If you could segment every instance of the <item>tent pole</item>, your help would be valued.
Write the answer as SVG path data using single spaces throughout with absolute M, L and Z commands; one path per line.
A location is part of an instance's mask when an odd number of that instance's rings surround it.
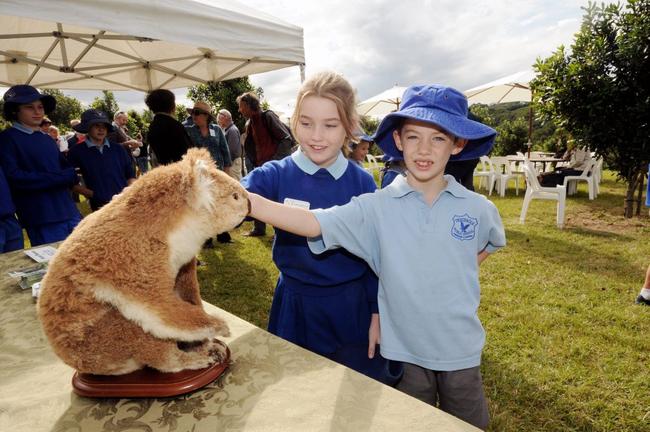
M 533 115 L 532 100 L 529 106 L 528 130 L 528 134 L 527 151 L 528 149 L 527 157 L 530 158 L 530 154 L 532 146 L 532 129 Z

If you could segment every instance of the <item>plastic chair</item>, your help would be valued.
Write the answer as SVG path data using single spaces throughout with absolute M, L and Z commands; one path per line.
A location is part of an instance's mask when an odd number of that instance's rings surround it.
M 479 178 L 479 187 L 480 189 L 484 184 L 484 188 L 489 191 L 489 195 L 491 195 L 495 184 L 496 178 L 496 174 L 488 156 L 481 156 L 480 159 L 481 170 L 474 171 L 474 176 Z
M 490 159 L 493 165 L 496 177 L 496 181 L 501 198 L 504 197 L 508 181 L 513 180 L 515 181 L 516 195 L 518 195 L 519 185 L 519 176 L 515 173 L 512 172 L 511 168 L 510 163 L 506 157 L 494 157 Z
M 523 167 L 527 186 L 520 217 L 520 223 L 524 224 L 527 211 L 531 201 L 534 199 L 557 200 L 557 208 L 556 223 L 559 229 L 563 228 L 565 219 L 566 187 L 563 185 L 559 185 L 553 188 L 549 187 L 542 187 L 539 182 L 537 177 L 537 173 L 533 166 L 529 163 L 525 163 Z
M 566 176 L 563 180 L 563 184 L 567 189 L 567 194 L 570 195 L 577 193 L 577 184 L 579 181 L 583 181 L 587 182 L 588 191 L 590 200 L 593 200 L 597 194 L 597 185 L 596 178 L 594 174 L 597 164 L 597 160 L 592 159 L 587 162 L 585 167 L 580 175 Z
M 366 160 L 370 167 L 365 169 L 372 174 L 373 174 L 374 171 L 380 172 L 380 168 L 379 164 L 374 156 L 369 153 L 366 156 Z

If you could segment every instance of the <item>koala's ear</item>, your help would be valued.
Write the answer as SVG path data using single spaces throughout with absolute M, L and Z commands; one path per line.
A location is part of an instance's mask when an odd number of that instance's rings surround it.
M 211 191 L 214 187 L 215 183 L 210 171 L 211 166 L 210 162 L 202 159 L 196 159 L 193 164 L 193 174 L 195 189 L 195 199 L 194 201 L 198 207 L 212 207 L 214 203 L 214 198 Z

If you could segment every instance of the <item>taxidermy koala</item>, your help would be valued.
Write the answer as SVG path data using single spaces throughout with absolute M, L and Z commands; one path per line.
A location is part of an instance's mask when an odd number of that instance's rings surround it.
M 196 272 L 196 255 L 207 238 L 236 227 L 250 211 L 247 193 L 239 184 L 217 168 L 205 149 L 190 149 L 182 161 L 154 169 L 141 177 L 104 207 L 86 217 L 60 246 L 43 281 L 38 306 L 38 313 L 45 333 L 55 353 L 68 365 L 83 373 L 110 375 L 125 374 L 148 366 L 164 372 L 203 368 L 223 359 L 225 349 L 213 339 L 216 335 L 229 336 L 229 331 L 225 322 L 206 313 L 202 306 Z

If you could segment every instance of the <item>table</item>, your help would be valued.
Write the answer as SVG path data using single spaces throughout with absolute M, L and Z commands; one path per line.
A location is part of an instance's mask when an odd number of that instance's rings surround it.
M 135 431 L 348 431 L 476 431 L 473 427 L 437 409 L 344 367 L 283 340 L 217 307 L 204 303 L 207 310 L 224 318 L 229 324 L 232 336 L 224 339 L 232 351 L 233 365 L 224 375 L 203 389 L 182 397 L 150 399 L 92 399 L 78 396 L 71 391 L 72 370 L 53 354 L 38 323 L 35 305 L 28 290 L 20 290 L 17 281 L 7 275 L 8 271 L 26 267 L 34 264 L 22 251 L 0 254 L 0 396 L 0 430 L 7 431 Z
M 536 165 L 538 163 L 542 163 L 543 168 L 542 172 L 546 172 L 546 164 L 550 162 L 552 167 L 555 163 L 566 161 L 562 158 L 551 157 L 545 156 L 531 156 L 530 158 L 525 158 L 521 156 L 515 155 L 508 155 L 506 157 L 508 161 L 513 162 L 522 162 L 527 159 L 531 162 Z

